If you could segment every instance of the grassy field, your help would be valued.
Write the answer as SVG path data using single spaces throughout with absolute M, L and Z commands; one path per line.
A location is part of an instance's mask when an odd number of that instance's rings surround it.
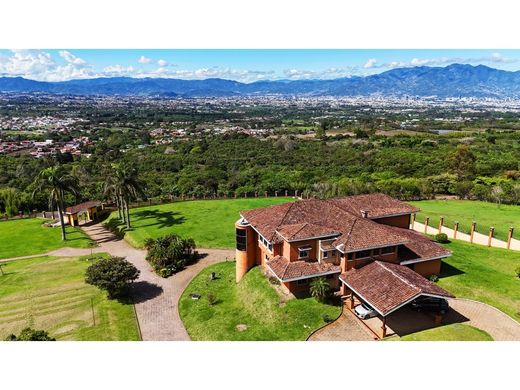
M 397 337 L 388 340 L 414 341 L 492 341 L 493 339 L 487 332 L 468 325 L 460 324 L 450 324 L 410 334 L 399 338 Z
M 444 259 L 441 271 L 441 277 L 438 284 L 458 297 L 468 298 L 489 304 L 506 313 L 518 321 L 520 317 L 520 280 L 516 276 L 513 270 L 520 265 L 520 252 L 469 244 L 465 242 L 455 240 L 443 246 L 453 252 L 452 256 Z
M 123 304 L 116 301 L 109 301 L 101 290 L 84 282 L 84 272 L 90 263 L 82 258 L 69 258 L 44 257 L 8 262 L 2 267 L 5 275 L 0 275 L 0 341 L 12 333 L 18 333 L 27 326 L 48 331 L 51 336 L 59 340 L 139 340 L 137 325 L 132 305 Z M 94 315 L 92 311 L 92 303 L 94 308 Z
M 125 239 L 132 245 L 136 247 L 142 247 L 146 238 L 155 238 L 170 233 L 175 233 L 185 237 L 190 237 L 194 239 L 198 247 L 205 248 L 234 248 L 234 223 L 239 217 L 239 211 L 288 202 L 293 198 L 258 198 L 252 199 L 206 200 L 178 202 L 141 208 L 131 209 L 132 230 L 125 233 Z M 109 217 L 108 224 L 117 222 L 117 211 Z
M 437 228 L 441 216 L 444 216 L 445 226 L 453 228 L 455 222 L 459 221 L 459 230 L 469 234 L 472 221 L 477 221 L 477 231 L 484 234 L 488 234 L 491 226 L 495 227 L 495 237 L 503 240 L 507 240 L 508 229 L 512 226 L 516 228 L 516 237 L 520 237 L 520 206 L 508 205 L 502 205 L 499 207 L 494 203 L 478 201 L 458 200 L 425 200 L 427 201 L 408 202 L 422 209 L 417 215 L 417 221 L 423 223 L 426 217 L 430 217 L 430 225 Z
M 312 331 L 325 324 L 322 316 L 326 314 L 335 319 L 340 313 L 340 307 L 319 303 L 314 298 L 294 299 L 282 304 L 279 294 L 271 287 L 259 268 L 254 268 L 236 285 L 235 280 L 235 262 L 225 262 L 216 264 L 205 269 L 193 280 L 184 292 L 179 303 L 179 312 L 189 334 L 193 340 L 305 340 Z M 210 306 L 207 298 L 209 293 L 213 293 L 217 300 L 216 304 Z M 192 293 L 196 293 L 202 296 L 200 300 L 192 300 L 188 295 Z M 209 281 L 209 274 L 212 270 L 220 279 Z M 237 330 L 237 325 L 244 325 L 248 328 L 241 331 Z
M 0 259 L 38 254 L 42 254 L 62 247 L 71 247 L 84 248 L 88 247 L 90 240 L 81 229 L 67 226 L 67 241 L 61 241 L 61 230 L 59 227 L 55 228 L 42 227 L 44 220 L 39 218 L 26 219 L 0 222 L 0 237 L 2 238 L 0 248 Z

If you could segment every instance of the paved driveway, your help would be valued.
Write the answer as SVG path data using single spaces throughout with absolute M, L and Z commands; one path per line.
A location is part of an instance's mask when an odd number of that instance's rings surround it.
M 322 328 L 309 337 L 308 341 L 370 341 L 375 339 L 368 329 L 364 329 L 354 316 L 354 314 L 345 308 L 342 314 L 337 320 Z

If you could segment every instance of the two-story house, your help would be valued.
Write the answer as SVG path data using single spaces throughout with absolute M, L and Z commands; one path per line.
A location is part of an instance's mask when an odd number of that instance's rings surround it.
M 241 212 L 241 217 L 236 223 L 236 277 L 237 283 L 251 267 L 259 264 L 275 277 L 292 293 L 307 292 L 311 279 L 321 276 L 327 278 L 332 288 L 347 291 L 348 278 L 343 277 L 353 270 L 358 270 L 375 261 L 394 264 L 398 267 L 406 267 L 425 277 L 440 273 L 441 258 L 450 256 L 450 252 L 428 238 L 410 229 L 411 215 L 420 209 L 383 194 L 370 194 L 328 200 L 310 199 Z

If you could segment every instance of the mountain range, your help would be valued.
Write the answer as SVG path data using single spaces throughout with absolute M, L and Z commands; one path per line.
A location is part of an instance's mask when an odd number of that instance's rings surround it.
M 298 96 L 358 96 L 379 95 L 384 96 L 451 97 L 502 98 L 520 98 L 520 71 L 506 71 L 480 65 L 453 64 L 445 67 L 421 67 L 399 68 L 373 75 L 363 77 L 359 76 L 326 80 L 319 79 L 309 80 L 278 80 L 247 83 L 215 78 L 200 80 L 186 80 L 166 78 L 141 78 L 117 77 L 82 79 L 58 82 L 46 82 L 27 79 L 20 77 L 0 77 L 0 91 L 26 93 L 37 92 L 82 95 L 108 95 L 186 97 L 260 96 L 271 95 Z

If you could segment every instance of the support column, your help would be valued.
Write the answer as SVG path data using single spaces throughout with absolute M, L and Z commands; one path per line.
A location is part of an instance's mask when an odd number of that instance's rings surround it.
M 351 292 L 347 305 L 348 308 L 350 309 L 354 309 L 354 296 L 353 292 Z
M 442 232 L 442 228 L 444 224 L 444 218 L 445 217 L 441 216 L 439 222 L 438 233 L 441 233 Z
M 426 234 L 428 229 L 429 221 L 429 217 L 426 217 L 425 221 L 425 225 L 424 232 Z
M 383 315 L 382 328 L 381 326 L 382 332 L 382 337 L 380 338 L 385 338 L 387 333 L 386 321 L 386 317 L 384 316 Z
M 416 213 L 414 213 L 412 214 L 411 223 L 411 228 L 413 231 L 414 227 L 414 226 L 416 218 Z
M 454 225 L 454 233 L 453 238 L 456 239 L 458 230 L 459 228 L 459 223 L 457 220 Z
M 476 229 L 476 223 L 474 220 L 471 225 L 470 236 L 470 243 L 474 243 L 473 242 L 474 233 Z
M 510 227 L 508 233 L 507 245 L 507 249 L 510 249 L 510 247 L 513 235 L 514 229 L 513 227 Z
M 494 227 L 490 227 L 488 237 L 488 247 L 491 247 L 492 241 L 492 239 L 494 235 L 494 229 L 495 229 Z

